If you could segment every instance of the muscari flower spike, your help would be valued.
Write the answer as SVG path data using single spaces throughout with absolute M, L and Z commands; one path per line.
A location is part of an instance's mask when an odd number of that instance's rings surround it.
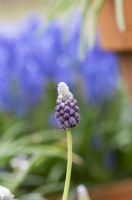
M 66 83 L 62 82 L 61 81 L 58 85 L 58 97 L 56 103 L 57 101 L 56 111 L 55 115 L 59 124 L 59 128 L 63 130 L 72 128 L 76 126 L 80 121 L 79 108 L 77 105 L 77 100 L 73 98 L 75 97 L 73 95 L 69 90 L 69 88 Z
M 10 191 L 8 188 L 1 186 L 0 187 L 0 200 L 15 200 L 14 197 L 14 196 Z

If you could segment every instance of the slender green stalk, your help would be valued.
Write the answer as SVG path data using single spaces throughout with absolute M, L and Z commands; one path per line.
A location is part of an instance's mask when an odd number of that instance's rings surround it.
M 126 28 L 125 23 L 124 8 L 124 5 L 123 7 L 124 3 L 123 0 L 115 0 L 115 13 L 117 25 L 119 29 L 121 32 L 125 32 Z
M 88 29 L 88 37 L 87 35 L 88 46 L 91 48 L 93 48 L 95 44 L 96 40 L 97 24 L 99 17 L 99 15 L 103 6 L 106 1 L 107 0 L 95 0 L 92 4 L 90 9 L 89 7 L 89 16 L 88 16 L 89 18 L 87 27 Z
M 72 139 L 71 130 L 69 129 L 66 130 L 67 134 L 67 140 L 68 150 L 67 165 L 66 177 L 65 182 L 64 190 L 62 200 L 66 200 L 68 199 L 68 195 L 70 183 L 71 174 L 72 164 Z
M 87 18 L 89 11 L 90 4 L 90 0 L 83 0 L 83 6 L 82 21 L 80 31 L 81 31 L 80 34 L 80 39 L 79 43 L 80 41 L 79 47 L 80 51 L 79 52 L 80 58 L 81 58 L 83 59 L 85 55 L 87 46 L 86 40 L 87 36 Z

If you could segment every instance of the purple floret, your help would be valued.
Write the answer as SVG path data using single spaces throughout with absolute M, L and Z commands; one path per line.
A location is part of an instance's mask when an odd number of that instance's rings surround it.
M 69 119 L 70 118 L 70 114 L 68 113 L 64 113 L 64 116 L 62 116 L 66 119 Z
M 66 105 L 64 108 L 64 111 L 69 113 L 70 111 L 70 107 Z
M 74 115 L 75 114 L 75 110 L 73 109 L 70 110 L 70 115 Z
M 75 104 L 77 104 L 77 100 L 75 99 L 70 99 L 72 100 L 68 100 L 63 102 L 59 100 L 57 100 L 56 113 L 55 115 L 59 124 L 59 128 L 63 130 L 75 127 L 80 121 L 80 116 L 78 112 L 79 111 L 79 107 Z
M 59 111 L 60 109 L 60 105 L 58 105 L 55 107 L 56 111 Z

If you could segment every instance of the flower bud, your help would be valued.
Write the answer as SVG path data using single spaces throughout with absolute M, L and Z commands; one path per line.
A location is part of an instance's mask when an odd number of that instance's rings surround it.
M 56 103 L 57 101 L 56 111 L 55 115 L 59 124 L 59 128 L 64 130 L 67 129 L 74 127 L 78 124 L 80 120 L 80 116 L 78 112 L 79 111 L 79 107 L 77 105 L 77 101 L 78 100 L 74 99 L 73 95 L 69 90 L 68 86 L 64 82 L 60 82 L 58 85 L 58 97 Z

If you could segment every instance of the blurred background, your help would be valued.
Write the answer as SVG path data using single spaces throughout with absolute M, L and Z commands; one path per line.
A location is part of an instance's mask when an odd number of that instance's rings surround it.
M 130 200 L 132 193 L 132 114 L 131 99 L 132 85 L 131 54 L 132 46 L 131 35 L 132 17 L 128 11 L 132 6 L 128 0 L 122 5 L 121 1 L 111 1 L 107 0 L 99 1 L 94 1 L 88 0 L 84 1 L 69 1 L 58 0 L 55 2 L 51 0 L 0 0 L 0 142 L 0 185 L 8 187 L 21 200 L 43 200 L 44 198 L 57 199 L 62 192 L 64 184 L 66 168 L 67 149 L 66 136 L 64 131 L 60 131 L 54 114 L 55 110 L 57 93 L 57 86 L 60 81 L 66 82 L 77 100 L 80 108 L 81 122 L 72 132 L 73 136 L 73 166 L 69 199 L 74 199 L 76 195 L 76 189 L 78 185 L 83 184 L 87 187 L 93 200 L 114 200 L 114 198 L 122 200 Z M 124 14 L 126 20 L 124 23 Z

